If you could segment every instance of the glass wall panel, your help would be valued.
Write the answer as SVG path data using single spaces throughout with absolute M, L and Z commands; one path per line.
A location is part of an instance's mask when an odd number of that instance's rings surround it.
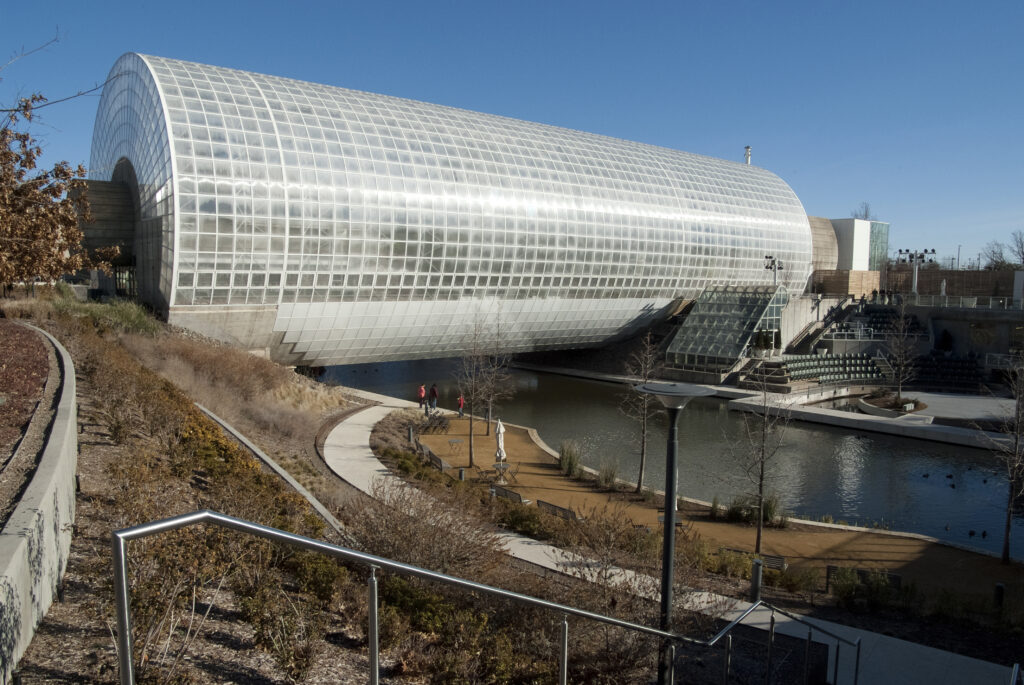
M 397 98 L 130 53 L 116 62 L 97 114 L 90 176 L 110 180 L 134 168 L 143 216 L 135 246 L 141 294 L 172 319 L 196 306 L 219 305 L 227 332 L 233 307 L 277 307 L 274 331 L 284 331 L 285 346 L 271 353 L 293 363 L 334 363 L 458 354 L 480 317 L 500 323 L 507 349 L 520 350 L 595 344 L 651 319 L 676 299 L 695 299 L 709 283 L 769 285 L 774 275 L 763 268 L 765 253 L 787 264 L 778 279 L 791 289 L 802 289 L 810 270 L 811 244 L 808 220 L 794 192 L 776 175 L 753 166 L 549 126 Z M 337 344 L 309 345 L 309 330 Z M 325 351 L 290 355 L 299 343 Z

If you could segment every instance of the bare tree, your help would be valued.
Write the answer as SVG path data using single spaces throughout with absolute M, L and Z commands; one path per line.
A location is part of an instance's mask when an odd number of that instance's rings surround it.
M 732 452 L 745 477 L 753 488 L 751 495 L 756 512 L 756 525 L 755 554 L 761 554 L 766 499 L 770 483 L 776 474 L 777 461 L 788 425 L 788 414 L 785 408 L 772 402 L 767 387 L 766 381 L 762 380 L 760 390 L 761 404 L 758 412 L 743 413 L 744 430 L 742 439 L 732 446 Z
M 475 413 L 481 409 L 487 409 L 486 434 L 489 434 L 491 414 L 496 403 L 511 396 L 513 392 L 511 378 L 508 372 L 509 355 L 503 351 L 500 324 L 489 326 L 484 319 L 478 319 L 474 324 L 470 336 L 466 353 L 460 359 L 460 364 L 456 374 L 456 384 L 467 405 L 469 424 L 469 466 L 475 466 L 474 435 Z
M 482 369 L 483 394 L 486 404 L 486 414 L 485 435 L 490 435 L 490 428 L 496 406 L 503 400 L 511 398 L 514 394 L 511 374 L 507 371 L 512 357 L 504 349 L 504 340 L 501 328 L 501 321 L 500 316 L 495 322 L 490 332 L 490 348 L 487 352 Z
M 1018 230 L 1012 233 L 1007 248 L 1014 263 L 1024 265 L 1024 231 Z
M 870 205 L 868 202 L 861 202 L 859 206 L 851 212 L 851 218 L 867 220 L 876 220 L 876 216 L 872 213 Z
M 1002 242 L 993 240 L 986 244 L 981 253 L 980 258 L 984 264 L 984 268 L 988 270 L 1001 270 L 1009 268 L 1012 266 L 1006 256 L 1006 246 Z
M 647 451 L 648 424 L 650 419 L 660 408 L 660 404 L 648 393 L 638 392 L 633 384 L 637 381 L 641 384 L 647 383 L 654 379 L 662 365 L 657 348 L 652 339 L 651 332 L 647 331 L 641 340 L 639 345 L 629 356 L 625 364 L 624 373 L 632 378 L 620 406 L 620 412 L 639 423 L 640 431 L 639 437 L 640 459 L 636 488 L 637 493 L 642 491 L 646 465 Z
M 907 312 L 906 304 L 902 301 L 897 305 L 886 342 L 887 358 L 892 370 L 895 393 L 894 405 L 898 406 L 902 405 L 902 394 L 904 385 L 912 380 L 916 372 L 915 361 L 918 355 L 918 346 L 913 324 L 915 319 Z
M 990 441 L 992 451 L 1005 470 L 1008 483 L 1008 489 L 1001 560 L 1003 564 L 1010 564 L 1010 545 L 1014 505 L 1019 498 L 1024 497 L 1024 358 L 1019 357 L 1014 360 L 1014 366 L 1006 372 L 1006 381 L 1014 401 L 1011 413 L 1005 416 L 1000 427 L 1001 436 Z

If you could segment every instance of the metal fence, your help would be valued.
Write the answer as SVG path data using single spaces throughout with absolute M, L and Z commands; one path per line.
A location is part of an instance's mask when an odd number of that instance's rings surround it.
M 135 677 L 132 656 L 131 617 L 127 565 L 127 543 L 133 540 L 198 524 L 212 524 L 367 566 L 371 571 L 368 583 L 369 625 L 368 634 L 370 669 L 368 681 L 371 685 L 379 684 L 379 644 L 378 599 L 376 571 L 381 569 L 441 583 L 561 614 L 562 627 L 559 651 L 559 683 L 566 685 L 568 672 L 569 615 L 591 620 L 660 638 L 668 648 L 674 669 L 676 643 L 683 643 L 711 648 L 725 637 L 726 651 L 724 681 L 728 682 L 733 629 L 760 607 L 771 609 L 767 663 L 770 670 L 772 640 L 774 636 L 776 611 L 808 627 L 807 642 L 808 653 L 814 632 L 828 637 L 835 645 L 833 683 L 837 682 L 841 643 L 855 649 L 853 684 L 857 685 L 859 674 L 860 640 L 853 642 L 821 628 L 799 617 L 767 604 L 757 601 L 709 640 L 701 640 L 661 630 L 436 572 L 276 529 L 208 510 L 195 512 L 114 531 L 111 540 L 112 545 L 117 627 L 117 643 L 120 679 L 121 685 L 134 685 Z M 674 682 L 674 674 L 669 670 L 668 683 Z

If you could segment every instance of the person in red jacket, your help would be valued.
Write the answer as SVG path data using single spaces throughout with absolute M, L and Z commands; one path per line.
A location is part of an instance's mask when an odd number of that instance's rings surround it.
M 426 399 L 426 389 L 424 384 L 420 384 L 418 391 L 418 395 L 419 407 L 423 409 Z
M 459 414 L 459 418 L 463 418 L 465 400 L 463 394 L 460 393 L 457 402 L 458 410 Z

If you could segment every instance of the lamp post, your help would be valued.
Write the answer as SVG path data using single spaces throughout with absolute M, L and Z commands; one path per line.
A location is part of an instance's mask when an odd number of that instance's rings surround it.
M 913 267 L 912 288 L 912 294 L 918 295 L 918 269 L 919 265 L 926 262 L 934 262 L 935 249 L 919 251 L 904 250 L 900 248 L 899 253 L 899 260 L 904 263 L 911 263 Z
M 674 575 L 675 521 L 675 505 L 677 498 L 677 482 L 678 416 L 691 398 L 715 394 L 713 389 L 689 383 L 647 383 L 634 387 L 638 392 L 655 395 L 668 411 L 669 419 L 665 483 L 665 494 L 660 614 L 660 629 L 671 633 L 672 593 Z M 663 640 L 659 654 L 658 685 L 671 685 L 673 665 L 671 661 L 668 640 Z
M 777 275 L 778 271 L 784 270 L 784 265 L 782 261 L 771 255 L 765 255 L 765 269 L 773 271 L 773 285 L 777 285 Z

